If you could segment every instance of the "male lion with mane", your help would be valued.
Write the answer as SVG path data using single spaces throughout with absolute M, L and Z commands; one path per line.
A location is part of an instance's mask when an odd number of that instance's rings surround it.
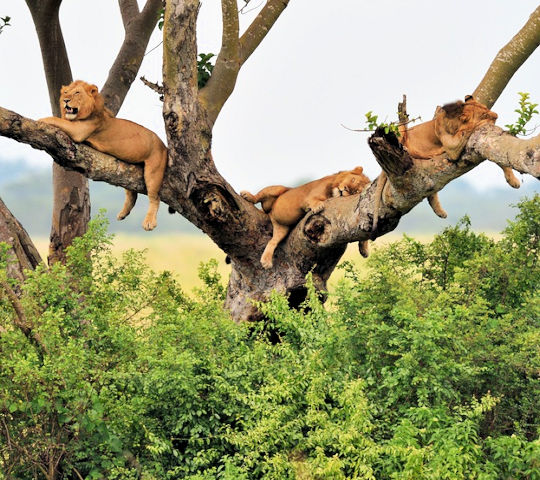
M 324 208 L 324 202 L 331 197 L 345 196 L 360 193 L 370 181 L 368 177 L 363 174 L 363 168 L 359 166 L 352 170 L 339 172 L 308 183 L 295 188 L 291 188 L 279 185 L 266 187 L 254 195 L 246 191 L 241 191 L 241 196 L 252 204 L 261 203 L 263 211 L 268 214 L 273 226 L 273 237 L 268 243 L 261 257 L 262 268 L 268 269 L 273 266 L 273 255 L 276 247 L 283 240 L 290 230 L 307 212 L 320 213 Z M 361 254 L 367 258 L 368 252 L 368 240 L 359 242 L 359 249 Z
M 59 128 L 69 135 L 71 139 L 78 143 L 85 142 L 97 150 L 111 155 L 128 163 L 144 163 L 144 178 L 149 200 L 149 207 L 143 223 L 143 229 L 152 231 L 157 225 L 157 213 L 159 206 L 159 193 L 167 163 L 167 149 L 159 137 L 153 132 L 142 126 L 128 120 L 115 118 L 111 111 L 104 106 L 104 101 L 96 86 L 78 80 L 61 88 L 60 107 L 62 118 L 49 117 L 38 120 Z M 117 217 L 121 221 L 130 213 L 136 201 L 137 193 L 127 190 L 124 206 Z

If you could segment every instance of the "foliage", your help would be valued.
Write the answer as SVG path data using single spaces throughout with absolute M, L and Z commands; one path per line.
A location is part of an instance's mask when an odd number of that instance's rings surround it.
M 209 60 L 216 55 L 209 53 L 207 54 L 201 53 L 198 56 L 199 58 L 197 62 L 198 80 L 198 88 L 200 89 L 204 87 L 210 78 L 213 70 L 214 65 Z
M 2 32 L 4 27 L 12 25 L 9 23 L 12 17 L 6 16 L 4 17 L 0 17 L 0 35 Z
M 509 133 L 515 136 L 520 135 L 526 135 L 527 131 L 525 127 L 527 123 L 531 120 L 532 116 L 539 113 L 536 109 L 538 105 L 537 103 L 533 103 L 529 101 L 530 94 L 526 92 L 518 92 L 520 97 L 519 104 L 519 108 L 513 111 L 519 114 L 519 118 L 517 119 L 515 123 L 505 125 Z
M 265 325 L 235 325 L 223 309 L 224 288 L 212 262 L 201 266 L 200 274 L 205 286 L 188 296 L 169 274 L 150 272 L 139 252 L 129 251 L 118 261 L 111 255 L 105 221 L 100 217 L 92 222 L 89 232 L 69 249 L 67 265 L 36 269 L 20 287 L 21 301 L 30 329 L 39 335 L 47 351 L 41 351 L 14 325 L 12 305 L 0 294 L 0 479 L 66 478 L 231 480 L 272 479 L 540 479 L 540 377 L 540 313 L 538 249 L 539 245 L 540 195 L 520 203 L 518 215 L 497 243 L 471 231 L 467 219 L 443 232 L 427 245 L 409 238 L 375 251 L 365 273 L 345 264 L 347 274 L 328 306 L 323 306 L 308 278 L 308 298 L 300 310 L 290 310 L 286 297 L 276 294 L 261 307 L 268 319 Z M 5 280 L 6 250 L 0 257 Z
M 400 134 L 399 129 L 397 124 L 393 122 L 388 123 L 386 122 L 378 122 L 378 115 L 374 115 L 372 111 L 370 111 L 365 114 L 367 127 L 368 131 L 373 131 L 379 128 L 383 129 L 385 134 L 392 132 L 399 138 Z

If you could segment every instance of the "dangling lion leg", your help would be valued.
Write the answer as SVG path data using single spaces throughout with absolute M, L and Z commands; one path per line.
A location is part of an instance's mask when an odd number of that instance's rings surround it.
M 154 229 L 157 225 L 157 213 L 160 201 L 159 192 L 162 183 L 167 162 L 166 150 L 164 155 L 157 155 L 152 158 L 146 159 L 144 167 L 144 176 L 149 202 L 149 207 L 142 225 L 145 230 L 149 231 Z
M 126 189 L 125 192 L 125 202 L 122 209 L 118 214 L 117 217 L 118 220 L 122 220 L 127 217 L 133 208 L 136 202 L 137 198 L 137 193 Z
M 272 222 L 273 228 L 273 234 L 272 239 L 268 242 L 262 255 L 260 261 L 263 268 L 268 269 L 272 268 L 273 264 L 273 256 L 275 249 L 280 242 L 284 239 L 289 231 L 289 227 L 278 223 L 270 216 Z
M 438 193 L 435 193 L 427 197 L 430 205 L 436 215 L 437 215 L 442 218 L 447 218 L 447 213 L 442 207 L 439 200 Z
M 511 168 L 509 167 L 501 167 L 503 171 L 506 180 L 509 185 L 514 188 L 520 188 L 521 183 L 520 183 L 519 179 L 515 176 Z
M 365 258 L 367 258 L 369 255 L 369 249 L 368 240 L 363 240 L 365 241 L 359 241 L 358 244 L 359 253 Z

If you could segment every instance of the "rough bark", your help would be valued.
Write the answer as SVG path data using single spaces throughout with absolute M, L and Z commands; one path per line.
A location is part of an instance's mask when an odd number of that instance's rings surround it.
M 11 247 L 8 253 L 8 258 L 7 273 L 8 277 L 17 280 L 19 284 L 25 277 L 24 270 L 33 270 L 43 261 L 25 229 L 12 214 L 0 198 L 0 242 L 6 243 Z

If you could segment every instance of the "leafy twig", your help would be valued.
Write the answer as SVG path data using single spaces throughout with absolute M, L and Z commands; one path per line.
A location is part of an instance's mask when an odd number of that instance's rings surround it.
M 537 103 L 533 103 L 529 101 L 530 94 L 526 92 L 517 92 L 520 96 L 519 104 L 519 108 L 513 111 L 519 114 L 519 118 L 517 120 L 514 124 L 509 124 L 505 125 L 509 133 L 515 136 L 520 135 L 526 135 L 527 133 L 525 126 L 531 119 L 533 115 L 540 113 L 535 109 L 538 105 Z

